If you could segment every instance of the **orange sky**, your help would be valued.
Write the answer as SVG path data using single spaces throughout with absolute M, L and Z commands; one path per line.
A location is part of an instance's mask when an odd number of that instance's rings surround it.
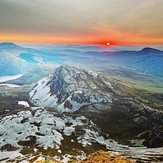
M 48 36 L 22 35 L 8 35 L 10 36 L 5 35 L 4 36 L 0 36 L 0 42 L 8 42 L 25 43 L 32 43 L 51 44 L 91 44 L 100 45 L 104 45 L 109 42 L 112 46 L 116 45 L 117 46 L 136 45 L 161 45 L 159 46 L 163 45 L 163 39 L 151 38 L 144 38 L 124 35 L 123 38 L 120 34 L 120 36 L 113 37 L 97 36 L 99 35 L 89 36 L 80 36 L 80 35 L 72 37 L 57 37 L 53 36 L 47 37 Z
M 36 0 L 38 1 L 30 0 L 26 1 L 14 0 L 0 0 L 0 42 L 7 41 L 25 43 L 45 43 L 68 44 L 105 44 L 109 42 L 113 45 L 163 45 L 163 12 L 162 8 L 163 4 L 163 0 L 156 0 L 152 1 L 146 0 L 115 0 L 86 0 L 88 1 L 80 0 L 62 0 L 58 1 L 50 0 Z

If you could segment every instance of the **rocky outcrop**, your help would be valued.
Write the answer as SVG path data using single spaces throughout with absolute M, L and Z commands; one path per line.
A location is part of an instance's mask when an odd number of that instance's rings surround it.
M 31 92 L 30 93 L 31 100 L 35 105 L 39 106 L 54 107 L 58 109 L 56 110 L 62 111 L 73 112 L 81 108 L 81 106 L 96 103 L 111 103 L 112 101 L 112 92 L 114 91 L 112 86 L 110 82 L 103 76 L 101 74 L 97 74 L 86 70 L 73 67 L 63 66 L 59 66 L 54 72 L 54 73 L 41 80 L 33 87 Z

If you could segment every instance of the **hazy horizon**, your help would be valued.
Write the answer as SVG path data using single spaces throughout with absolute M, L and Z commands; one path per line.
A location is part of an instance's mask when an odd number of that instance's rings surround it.
M 148 46 L 163 45 L 163 34 L 162 30 L 163 26 L 163 12 L 162 8 L 163 4 L 162 0 L 149 1 L 147 0 L 115 0 L 117 1 L 111 0 L 89 0 L 85 1 L 79 0 L 68 0 L 70 1 L 62 0 L 58 1 L 52 0 L 42 1 L 44 0 L 30 0 L 26 1 L 18 0 L 1 0 L 0 3 L 0 30 L 1 28 L 0 37 L 0 41 L 9 41 L 23 43 L 23 42 L 30 43 L 43 43 L 86 44 L 92 44 L 103 45 L 108 42 L 112 45 L 121 45 L 119 46 L 135 45 Z

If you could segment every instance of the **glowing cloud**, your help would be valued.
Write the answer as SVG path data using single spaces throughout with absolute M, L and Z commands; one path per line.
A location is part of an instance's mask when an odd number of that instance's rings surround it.
M 77 0 L 61 0 L 57 1 L 51 0 L 30 0 L 26 1 L 16 0 L 0 0 L 0 41 L 34 42 L 55 43 L 98 43 L 105 42 L 109 39 L 113 46 L 115 41 L 118 45 L 129 44 L 163 44 L 163 23 L 162 18 L 163 12 L 162 8 L 163 4 L 163 0 L 154 0 L 149 2 L 149 0 L 115 0 Z

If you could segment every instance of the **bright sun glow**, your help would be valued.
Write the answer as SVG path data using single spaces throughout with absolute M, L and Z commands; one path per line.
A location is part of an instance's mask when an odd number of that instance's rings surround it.
M 108 43 L 106 43 L 107 46 L 111 46 L 110 45 L 109 41 Z

